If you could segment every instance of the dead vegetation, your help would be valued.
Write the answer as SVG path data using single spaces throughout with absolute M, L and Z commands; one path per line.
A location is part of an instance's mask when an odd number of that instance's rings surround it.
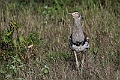
M 0 61 L 0 79 L 3 80 L 119 80 L 120 78 L 120 41 L 120 4 L 119 0 L 111 1 L 113 0 L 99 0 L 96 3 L 95 0 L 90 0 L 87 2 L 82 1 L 78 2 L 76 0 L 72 3 L 68 0 L 64 0 L 60 1 L 58 0 L 54 0 L 50 2 L 46 1 L 38 3 L 38 0 L 29 2 L 28 0 L 21 0 L 22 2 L 12 0 L 12 1 L 2 1 L 0 3 L 1 4 L 0 11 Z M 89 34 L 90 40 L 90 48 L 86 55 L 86 59 L 84 68 L 79 70 L 75 70 L 75 59 L 73 54 L 70 50 L 68 46 L 68 41 L 72 26 L 71 17 L 65 13 L 68 12 L 72 12 L 76 10 L 82 14 L 84 18 L 83 23 L 83 29 Z M 79 61 L 81 60 L 81 56 L 79 56 Z M 12 24 L 12 26 L 9 25 Z M 9 28 L 12 27 L 12 29 Z

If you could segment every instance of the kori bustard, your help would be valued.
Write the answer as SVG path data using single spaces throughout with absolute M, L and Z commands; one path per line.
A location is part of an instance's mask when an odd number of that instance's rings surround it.
M 84 31 L 83 33 L 81 21 L 82 17 L 79 13 L 80 12 L 74 12 L 72 13 L 67 13 L 71 15 L 72 15 L 74 21 L 73 22 L 72 33 L 69 40 L 69 44 L 70 48 L 74 53 L 76 61 L 76 67 L 78 68 L 79 67 L 79 63 L 77 57 L 77 53 L 82 52 L 83 52 L 83 56 L 81 64 L 81 67 L 83 67 L 85 57 L 85 53 L 89 47 L 90 46 L 89 43 L 89 39 L 85 33 Z

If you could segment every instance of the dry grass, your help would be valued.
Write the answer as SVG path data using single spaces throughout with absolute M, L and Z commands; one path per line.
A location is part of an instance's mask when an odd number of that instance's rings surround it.
M 39 36 L 37 36 L 36 40 L 38 39 L 40 40 L 40 44 L 34 44 L 34 46 L 30 49 L 25 51 L 26 55 L 28 58 L 26 63 L 22 62 L 26 65 L 22 67 L 23 71 L 19 67 L 16 74 L 11 70 L 3 68 L 5 64 L 7 64 L 11 63 L 11 59 L 7 61 L 1 61 L 0 73 L 1 73 L 0 78 L 2 80 L 19 80 L 17 79 L 24 80 L 119 80 L 120 78 L 120 53 L 120 34 L 120 14 L 120 7 L 120 3 L 116 1 L 113 5 L 112 3 L 114 2 L 108 0 L 103 4 L 95 4 L 90 1 L 95 1 L 93 0 L 88 1 L 90 2 L 86 2 L 82 1 L 82 3 L 76 4 L 71 4 L 76 6 L 73 6 L 63 5 L 63 10 L 62 8 L 59 4 L 55 7 L 56 6 L 48 6 L 44 4 L 32 3 L 32 2 L 25 5 L 19 4 L 17 2 L 11 3 L 6 2 L 8 1 L 2 1 L 0 4 L 2 4 L 0 10 L 1 11 L 0 16 L 0 30 L 2 31 L 9 27 L 9 23 L 12 19 L 13 20 L 20 24 L 18 35 L 22 35 L 26 41 L 28 36 L 31 32 L 39 33 Z M 75 68 L 75 60 L 74 56 L 70 50 L 68 46 L 68 42 L 69 36 L 71 32 L 72 24 L 71 20 L 72 20 L 71 16 L 67 15 L 66 12 L 69 11 L 73 11 L 76 10 L 78 11 L 83 15 L 84 19 L 83 24 L 83 28 L 90 38 L 90 48 L 86 54 L 86 58 L 85 65 L 83 69 L 77 70 Z M 50 72 L 45 74 L 42 70 L 45 66 L 49 67 L 48 71 Z M 1 71 L 6 71 L 9 70 L 7 74 L 2 72 Z M 34 59 L 32 59 L 32 54 L 35 54 Z M 79 55 L 79 62 L 81 61 L 81 57 Z M 0 50 L 0 54 L 2 54 L 3 53 L 1 49 Z M 16 36 L 16 32 L 15 31 L 14 36 L 15 37 Z M 26 43 L 25 47 L 29 46 Z M 18 55 L 19 51 L 15 53 Z M 21 51 L 20 54 L 22 54 Z M 8 79 L 6 77 L 7 75 Z

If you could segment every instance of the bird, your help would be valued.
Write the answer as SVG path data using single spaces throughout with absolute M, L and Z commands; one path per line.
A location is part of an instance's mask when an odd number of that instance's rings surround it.
M 82 27 L 82 22 L 81 21 L 83 18 L 81 14 L 78 12 L 77 11 L 70 13 L 68 11 L 68 14 L 72 15 L 73 19 L 73 23 L 72 32 L 70 36 L 69 41 L 68 43 L 70 48 L 74 53 L 76 61 L 76 67 L 79 68 L 79 64 L 77 56 L 78 55 L 76 54 L 81 52 L 86 53 L 88 49 L 90 46 L 89 42 L 89 38 L 83 30 Z M 84 54 L 83 55 L 83 57 L 81 63 L 81 67 L 83 67 L 85 56 Z

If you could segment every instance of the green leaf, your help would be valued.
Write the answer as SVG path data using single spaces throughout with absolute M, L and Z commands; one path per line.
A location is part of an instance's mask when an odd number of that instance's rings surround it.
M 49 72 L 47 68 L 45 68 L 44 71 L 45 74 L 49 74 L 47 73 Z
M 6 71 L 0 70 L 0 73 L 4 74 L 5 72 Z
M 11 35 L 13 31 L 9 31 L 9 33 L 8 31 L 6 35 L 8 36 L 12 36 Z
M 48 74 L 49 72 L 49 66 L 48 68 L 45 64 L 45 67 L 41 69 L 41 72 L 44 74 Z
M 3 36 L 3 40 L 6 44 L 7 43 L 11 42 L 12 39 L 5 35 Z
M 21 36 L 19 37 L 20 43 L 21 44 L 25 43 L 25 39 Z
M 14 40 L 13 43 L 16 48 L 18 45 L 18 44 L 16 40 Z
M 17 80 L 25 80 L 22 78 L 17 78 Z

